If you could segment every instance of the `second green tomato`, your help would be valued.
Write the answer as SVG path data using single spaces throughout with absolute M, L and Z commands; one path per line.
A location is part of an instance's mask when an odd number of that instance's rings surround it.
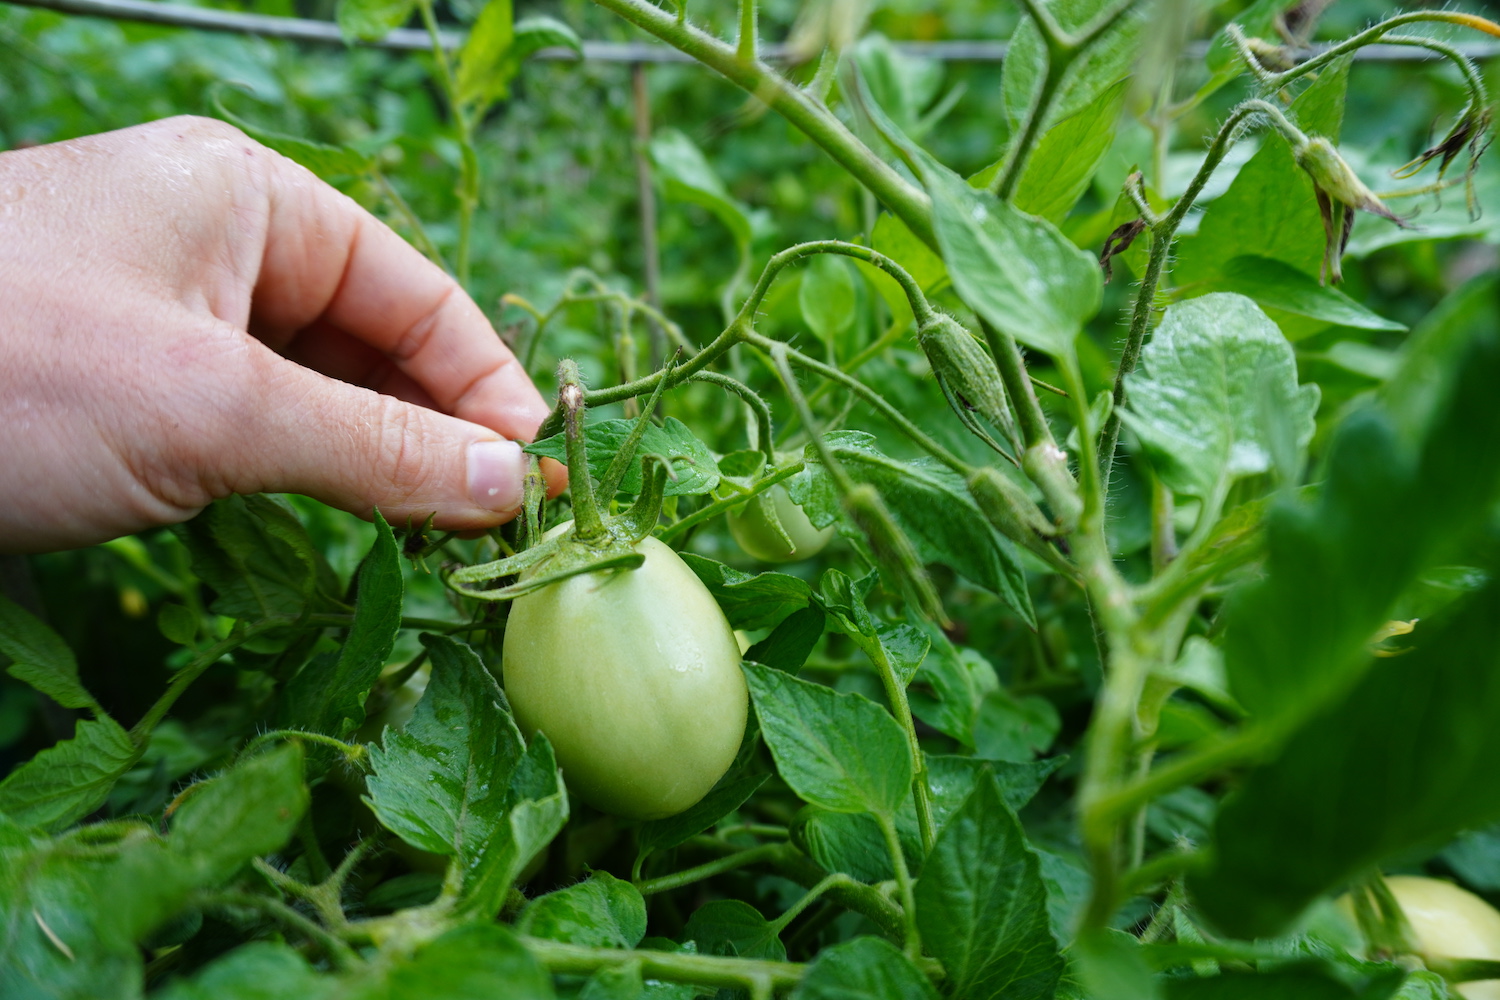
M 794 503 L 783 487 L 778 484 L 729 514 L 727 519 L 731 534 L 745 553 L 764 562 L 785 563 L 810 558 L 825 547 L 834 534 L 834 526 L 821 529 L 815 527 L 801 507 Z M 768 508 L 774 511 L 775 520 L 780 522 L 781 532 L 767 513 Z

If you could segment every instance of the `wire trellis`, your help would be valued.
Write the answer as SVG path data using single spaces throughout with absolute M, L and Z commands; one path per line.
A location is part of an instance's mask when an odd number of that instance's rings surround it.
M 47 9 L 69 14 L 249 35 L 327 45 L 350 45 L 333 22 L 200 8 L 149 0 L 0 0 L 11 5 Z M 895 47 L 904 54 L 947 62 L 1003 62 L 1008 46 L 1004 41 L 952 40 L 928 42 L 898 42 Z M 668 46 L 646 42 L 583 41 L 583 61 L 643 64 L 650 63 L 692 62 L 691 57 Z M 1425 61 L 1436 57 L 1429 51 L 1402 46 L 1374 45 L 1358 50 L 1357 59 L 1387 62 Z M 406 52 L 431 50 L 432 41 L 424 30 L 401 28 L 367 45 Z M 1487 59 L 1500 55 L 1500 42 L 1467 42 L 1453 46 L 1471 59 Z M 580 58 L 567 48 L 549 48 L 533 54 L 532 59 L 568 61 Z M 787 47 L 769 43 L 761 48 L 761 57 L 770 62 L 783 61 Z M 440 32 L 440 42 L 446 49 L 458 48 L 465 36 L 458 32 Z M 1202 58 L 1207 42 L 1190 43 L 1184 54 L 1191 58 Z M 1306 52 L 1314 55 L 1321 47 L 1313 44 Z

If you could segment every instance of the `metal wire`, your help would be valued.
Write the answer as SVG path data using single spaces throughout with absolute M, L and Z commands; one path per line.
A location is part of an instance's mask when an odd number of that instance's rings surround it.
M 328 45 L 348 45 L 336 24 L 324 21 L 216 10 L 148 0 L 0 0 L 0 4 L 47 9 L 69 14 L 234 33 Z M 1007 42 L 979 40 L 895 43 L 902 54 L 948 62 L 1000 62 L 1006 57 Z M 690 57 L 667 46 L 646 42 L 583 41 L 584 61 L 631 63 L 692 62 Z M 432 44 L 425 30 L 399 28 L 376 42 L 358 43 L 391 50 L 416 51 L 429 50 Z M 1398 46 L 1374 45 L 1359 50 L 1356 59 L 1387 62 L 1425 61 L 1434 58 L 1431 52 Z M 1500 55 L 1500 43 L 1472 42 L 1453 46 L 1469 58 L 1486 59 Z M 532 59 L 572 61 L 580 57 L 566 48 L 548 48 L 533 54 Z M 761 48 L 762 57 L 774 63 L 785 58 L 785 46 L 769 43 Z M 441 32 L 441 45 L 451 49 L 461 45 L 465 36 L 460 32 Z M 1190 58 L 1201 58 L 1207 50 L 1207 42 L 1190 43 L 1184 54 Z M 1304 54 L 1313 55 L 1323 47 L 1314 44 Z

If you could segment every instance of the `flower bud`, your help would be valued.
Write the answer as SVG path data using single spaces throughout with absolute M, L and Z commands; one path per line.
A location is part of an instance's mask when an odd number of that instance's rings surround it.
M 1329 197 L 1347 206 L 1376 214 L 1394 221 L 1399 221 L 1359 178 L 1329 140 L 1323 137 L 1312 137 L 1295 150 L 1296 162 L 1312 179 L 1316 187 Z
M 964 327 L 949 316 L 936 313 L 918 328 L 917 340 L 955 413 L 972 429 L 972 413 L 976 412 L 1010 440 L 1015 441 L 1015 421 L 995 361 Z
M 913 543 L 895 522 L 876 488 L 868 483 L 854 485 L 843 497 L 844 509 L 865 536 L 878 564 L 907 590 L 918 605 L 927 616 L 945 627 L 951 624 L 934 585 Z
M 1057 526 L 1047 518 L 1021 487 L 1004 474 L 991 467 L 984 467 L 976 470 L 967 482 L 969 494 L 986 518 L 1001 534 L 1023 545 L 1031 545 L 1038 537 L 1051 538 L 1058 534 Z
M 1295 161 L 1312 179 L 1325 231 L 1325 248 L 1320 280 L 1329 276 L 1334 283 L 1341 281 L 1341 260 L 1352 231 L 1355 209 L 1378 215 L 1406 228 L 1408 223 L 1392 213 L 1358 177 L 1328 139 L 1321 137 L 1313 137 L 1304 140 L 1294 148 Z

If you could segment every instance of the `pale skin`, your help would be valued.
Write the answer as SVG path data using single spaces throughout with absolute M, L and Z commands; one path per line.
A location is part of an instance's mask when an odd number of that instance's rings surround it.
M 529 440 L 550 408 L 475 303 L 452 279 L 369 213 L 304 169 L 217 120 L 182 117 L 0 156 L 0 552 L 35 552 L 81 546 L 190 518 L 211 501 L 234 493 L 299 492 L 368 518 L 376 508 L 394 525 L 435 515 L 437 528 L 474 531 L 509 521 L 519 509 L 525 461 L 516 440 Z

